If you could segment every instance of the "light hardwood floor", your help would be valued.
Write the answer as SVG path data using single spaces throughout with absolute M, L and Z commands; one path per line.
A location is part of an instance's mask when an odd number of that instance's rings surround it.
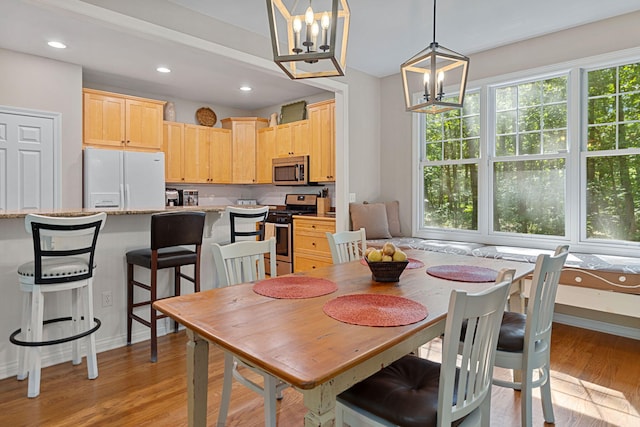
M 148 341 L 102 353 L 98 357 L 100 376 L 95 380 L 86 380 L 86 365 L 72 366 L 70 362 L 43 369 L 40 397 L 33 399 L 26 398 L 27 382 L 9 378 L 0 381 L 0 426 L 186 426 L 185 344 L 187 336 L 183 332 L 159 338 L 159 358 L 156 364 L 149 363 Z M 552 351 L 552 387 L 557 427 L 640 426 L 640 341 L 595 332 L 558 324 L 554 327 Z M 263 425 L 263 399 L 235 382 L 227 425 L 249 427 Z M 494 386 L 492 404 L 492 426 L 519 426 L 519 392 Z M 301 426 L 305 410 L 299 393 L 287 388 L 284 398 L 278 405 L 278 426 Z M 220 351 L 212 347 L 210 353 L 209 386 L 209 425 L 215 425 L 221 385 L 222 359 Z M 423 348 L 423 356 L 438 360 L 440 350 L 438 340 Z M 534 398 L 534 426 L 544 425 L 538 393 Z

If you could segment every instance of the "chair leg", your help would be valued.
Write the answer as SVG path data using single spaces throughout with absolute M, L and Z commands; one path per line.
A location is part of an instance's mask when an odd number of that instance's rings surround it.
M 21 327 L 21 331 L 24 341 L 32 341 L 31 314 L 31 292 L 24 292 L 23 299 L 23 306 Z M 19 380 L 23 380 L 27 378 L 28 372 L 30 352 L 30 348 L 23 346 L 17 346 L 18 367 L 17 378 Z
M 175 297 L 180 295 L 181 287 L 181 270 L 180 266 L 178 266 L 174 268 L 174 293 Z M 179 329 L 179 325 L 177 321 L 173 320 L 172 321 L 174 328 L 174 333 L 177 333 Z
M 542 385 L 540 390 L 541 394 L 541 398 L 543 409 L 543 414 L 545 422 L 550 423 L 555 423 L 551 393 L 550 381 L 551 379 L 550 377 L 549 362 L 547 362 L 546 366 L 542 368 L 546 377 L 546 382 Z
M 157 298 L 157 269 L 152 267 L 151 272 L 150 286 L 151 290 L 150 303 L 149 305 L 150 309 L 151 347 L 151 362 L 157 362 L 157 313 L 153 306 L 153 302 L 155 302 Z
M 85 326 L 86 320 L 82 319 L 83 300 L 81 302 L 80 293 L 84 291 L 79 288 L 71 289 L 72 307 L 72 335 L 77 335 L 83 331 Z M 82 357 L 80 345 L 81 343 L 79 339 L 72 341 L 72 365 L 79 365 L 82 361 Z
M 224 355 L 224 364 L 223 385 L 217 423 L 217 427 L 223 427 L 226 425 L 226 421 L 230 400 L 232 387 L 233 373 L 234 362 L 232 354 L 225 352 Z
M 43 324 L 44 298 L 38 286 L 34 285 L 32 293 L 32 308 L 31 315 L 32 335 L 33 341 L 42 341 L 43 329 Z M 41 362 L 41 351 L 40 347 L 31 347 L 29 361 L 28 396 L 30 398 L 37 397 L 40 392 Z
M 95 338 L 95 332 L 89 335 L 85 338 L 88 378 L 90 379 L 94 379 L 98 377 L 98 373 L 97 356 Z M 85 302 L 84 300 L 85 307 L 84 311 L 85 315 L 85 319 L 84 324 L 87 330 L 93 327 L 94 320 L 93 303 L 92 279 L 89 279 L 88 283 L 83 293 L 85 296 Z
M 132 325 L 133 317 L 132 319 L 133 307 L 133 292 L 134 294 L 133 286 L 133 271 L 134 267 L 133 264 L 128 263 L 127 266 L 127 345 L 130 345 L 132 340 Z
M 532 390 L 531 386 L 533 379 L 533 372 L 530 368 L 522 371 L 521 399 L 521 427 L 532 427 Z
M 265 426 L 268 427 L 276 427 L 276 386 L 278 382 L 276 378 L 268 374 L 264 376 L 264 393 L 263 391 L 264 404 Z

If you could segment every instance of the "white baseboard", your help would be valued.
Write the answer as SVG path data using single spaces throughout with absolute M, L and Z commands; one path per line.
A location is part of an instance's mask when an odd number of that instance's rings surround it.
M 42 353 L 41 358 L 42 368 L 62 363 L 71 363 L 72 356 L 71 343 L 54 345 L 50 347 L 42 347 Z M 106 351 L 126 346 L 126 331 L 124 334 L 99 340 L 96 340 L 96 350 L 98 354 Z M 16 376 L 18 367 L 17 360 L 0 365 L 0 379 Z M 149 330 L 142 330 L 132 335 L 132 343 L 135 343 L 147 340 L 148 342 L 150 335 Z M 162 336 L 173 331 L 173 327 L 167 327 L 168 322 L 158 322 L 158 336 Z M 82 364 L 86 363 L 83 352 L 83 359 Z M 100 360 L 98 355 L 98 370 Z
M 582 328 L 624 337 L 640 340 L 640 329 L 603 322 L 569 315 L 556 313 L 554 316 L 554 322 Z

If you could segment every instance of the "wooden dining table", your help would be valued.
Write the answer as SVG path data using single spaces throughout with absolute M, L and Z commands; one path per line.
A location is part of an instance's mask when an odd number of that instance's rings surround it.
M 186 327 L 187 333 L 188 420 L 190 426 L 205 426 L 207 413 L 208 345 L 212 344 L 257 368 L 289 384 L 303 395 L 303 401 L 308 411 L 304 419 L 304 426 L 325 427 L 334 426 L 336 395 L 443 333 L 450 294 L 453 289 L 474 293 L 490 288 L 494 282 L 475 283 L 441 279 L 427 274 L 426 269 L 431 266 L 454 265 L 483 267 L 498 270 L 505 268 L 515 269 L 515 282 L 532 273 L 534 264 L 423 251 L 407 251 L 409 258 L 424 263 L 424 267 L 404 270 L 398 282 L 374 282 L 369 268 L 358 261 L 325 267 L 293 275 L 327 279 L 337 284 L 337 291 L 319 297 L 294 299 L 276 299 L 253 292 L 253 282 L 165 299 L 154 303 L 154 307 Z M 428 313 L 425 319 L 404 326 L 378 327 L 355 325 L 336 320 L 323 312 L 323 305 L 339 296 L 352 294 L 383 294 L 403 297 L 424 305 Z

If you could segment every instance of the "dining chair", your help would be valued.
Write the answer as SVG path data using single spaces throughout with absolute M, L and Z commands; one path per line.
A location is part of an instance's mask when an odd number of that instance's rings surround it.
M 540 386 L 544 420 L 548 423 L 554 423 L 550 381 L 550 352 L 553 314 L 557 289 L 562 269 L 568 255 L 569 245 L 560 245 L 552 256 L 543 253 L 538 256 L 532 278 L 526 314 L 511 312 L 504 313 L 499 336 L 495 362 L 497 367 L 513 370 L 514 381 L 503 380 L 494 378 L 493 384 L 521 391 L 521 426 L 532 426 L 532 389 Z M 539 373 L 534 381 L 534 371 Z
M 336 413 L 336 426 L 342 427 L 345 423 L 352 427 L 361 426 L 394 426 L 399 425 L 407 427 L 444 426 L 450 427 L 452 422 L 460 421 L 460 426 L 480 425 L 488 427 L 490 418 L 491 381 L 499 327 L 509 290 L 515 271 L 505 269 L 500 272 L 494 287 L 476 294 L 468 294 L 464 291 L 453 290 L 450 295 L 443 342 L 441 364 L 411 355 L 405 356 L 337 396 Z M 459 338 L 464 320 L 468 325 L 464 337 L 462 351 L 458 360 Z
M 359 230 L 353 231 L 345 231 L 334 233 L 327 232 L 326 235 L 329 242 L 333 263 L 334 264 L 338 264 L 358 260 L 364 257 L 366 249 L 366 233 L 364 228 L 360 228 Z
M 132 250 L 126 253 L 127 273 L 127 345 L 132 343 L 132 324 L 134 320 L 150 328 L 151 350 L 150 362 L 157 362 L 157 320 L 166 317 L 155 310 L 152 304 L 159 299 L 158 294 L 158 270 L 169 268 L 173 268 L 174 296 L 180 295 L 181 289 L 181 278 L 193 283 L 194 292 L 200 292 L 200 271 L 201 249 L 206 213 L 197 211 L 159 213 L 151 215 L 150 247 Z M 139 266 L 150 270 L 150 277 L 149 284 L 142 283 L 134 277 L 134 266 Z M 135 286 L 149 292 L 149 298 L 139 302 L 134 302 L 134 290 Z M 149 321 L 135 313 L 135 308 L 149 306 Z M 193 275 L 189 276 L 180 269 L 193 264 Z M 174 321 L 174 332 L 178 332 L 178 324 Z
M 19 288 L 24 292 L 21 328 L 11 334 L 10 341 L 18 346 L 18 379 L 23 380 L 28 376 L 28 398 L 37 397 L 40 392 L 41 366 L 41 347 L 69 342 L 73 341 L 72 352 L 72 362 L 76 365 L 81 363 L 82 356 L 80 344 L 84 340 L 87 363 L 88 379 L 95 379 L 98 375 L 95 334 L 101 323 L 93 315 L 93 280 L 95 265 L 95 252 L 99 232 L 104 226 L 106 219 L 105 213 L 79 217 L 53 217 L 34 214 L 28 214 L 25 218 L 25 230 L 33 236 L 34 259 L 18 267 Z M 72 294 L 71 299 L 70 316 L 44 320 L 45 304 L 45 295 L 70 290 Z M 71 331 L 65 332 L 64 336 L 43 340 L 45 325 L 58 322 L 71 322 Z
M 276 277 L 276 238 L 272 237 L 267 240 L 259 241 L 242 241 L 224 245 L 213 243 L 212 248 L 215 267 L 220 287 L 265 279 L 265 254 L 269 254 L 271 277 Z M 282 399 L 282 390 L 289 386 L 289 385 L 241 360 L 236 358 L 230 352 L 224 352 L 224 366 L 223 387 L 217 425 L 221 426 L 225 425 L 231 395 L 233 378 L 255 392 L 263 396 L 264 406 L 265 426 L 276 426 L 276 399 Z M 263 386 L 258 384 L 245 376 L 239 371 L 240 366 L 263 376 Z
M 264 240 L 265 223 L 269 210 L 269 206 L 264 206 L 253 208 L 243 208 L 232 206 L 227 206 L 225 210 L 229 217 L 230 229 L 230 242 L 235 243 L 239 238 L 244 238 L 248 237 L 256 240 Z

